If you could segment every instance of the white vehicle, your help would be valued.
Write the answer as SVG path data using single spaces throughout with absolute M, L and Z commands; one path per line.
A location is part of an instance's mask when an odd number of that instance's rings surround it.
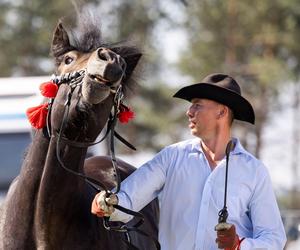
M 30 77 L 8 78 L 0 78 L 0 195 L 1 191 L 5 193 L 13 179 L 19 174 L 23 159 L 28 146 L 32 142 L 31 133 L 32 129 L 26 115 L 26 110 L 30 107 L 38 106 L 43 100 L 43 96 L 40 94 L 39 87 L 41 83 L 49 81 L 51 77 L 49 76 L 43 76 L 39 77 Z M 87 157 L 97 154 L 101 154 L 105 151 L 103 142 L 100 144 L 93 146 L 88 149 Z
M 39 85 L 44 82 L 49 81 L 50 77 L 46 76 L 44 77 L 31 77 L 9 78 L 0 78 L 0 160 L 0 190 L 6 190 L 11 182 L 19 173 L 25 151 L 31 141 L 31 127 L 26 115 L 26 109 L 33 106 L 39 105 L 42 101 L 42 97 L 39 92 Z

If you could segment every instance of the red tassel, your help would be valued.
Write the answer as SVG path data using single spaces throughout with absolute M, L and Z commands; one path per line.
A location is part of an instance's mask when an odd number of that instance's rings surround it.
M 38 129 L 42 128 L 46 125 L 46 121 L 48 110 L 48 103 L 45 103 L 38 106 L 29 108 L 27 109 L 26 114 L 29 120 L 29 121 L 33 127 Z
M 42 83 L 39 88 L 41 92 L 42 95 L 49 98 L 54 98 L 56 96 L 58 89 L 58 88 L 57 84 L 56 84 L 52 82 L 44 82 L 46 83 Z
M 133 119 L 135 115 L 133 111 L 128 107 L 123 104 L 121 104 L 120 107 L 120 111 L 118 115 L 118 118 L 121 123 L 128 123 L 129 121 L 129 120 Z

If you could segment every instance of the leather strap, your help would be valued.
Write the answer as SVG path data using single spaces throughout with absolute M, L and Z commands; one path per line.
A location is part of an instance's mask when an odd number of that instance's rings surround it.
M 240 250 L 240 248 L 242 241 L 246 238 L 244 237 L 240 239 L 239 238 L 239 242 L 238 245 L 236 249 L 239 250 Z

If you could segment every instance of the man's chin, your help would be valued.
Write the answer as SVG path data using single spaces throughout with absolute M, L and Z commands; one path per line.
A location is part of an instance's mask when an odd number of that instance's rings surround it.
M 197 131 L 195 129 L 191 129 L 190 131 L 191 135 L 196 136 L 197 136 Z
M 193 136 L 201 138 L 200 134 L 199 133 L 196 129 L 191 129 L 190 132 L 192 136 L 193 134 Z

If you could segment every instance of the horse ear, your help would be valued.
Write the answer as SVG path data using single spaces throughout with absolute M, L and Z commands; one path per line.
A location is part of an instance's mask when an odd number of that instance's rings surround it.
M 70 44 L 69 38 L 67 33 L 63 26 L 61 21 L 59 21 L 57 25 L 53 34 L 53 37 L 51 47 L 51 52 L 53 56 L 57 58 L 58 57 L 67 52 L 73 49 L 73 48 Z
M 137 53 L 130 54 L 124 57 L 125 60 L 127 64 L 126 71 L 126 75 L 129 76 L 131 75 L 138 63 L 142 55 L 143 54 L 139 52 L 135 52 Z
M 127 79 L 130 78 L 130 77 L 138 63 L 142 55 L 141 51 L 137 48 L 132 46 L 128 46 L 124 45 L 126 46 L 118 46 L 111 48 L 111 50 L 123 57 L 126 62 L 127 65 L 126 70 L 126 77 Z

